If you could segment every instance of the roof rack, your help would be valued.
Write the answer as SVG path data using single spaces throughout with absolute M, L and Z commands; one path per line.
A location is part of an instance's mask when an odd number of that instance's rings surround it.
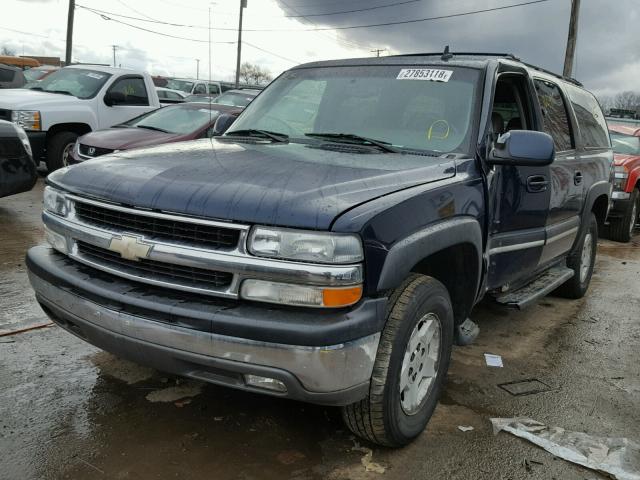
M 398 56 L 440 56 L 443 60 L 447 60 L 455 56 L 467 56 L 490 57 L 502 57 L 520 61 L 520 59 L 511 53 L 482 52 L 449 52 L 449 46 L 446 46 L 444 52 L 413 53 L 407 54 L 390 55 L 391 57 Z
M 578 86 L 583 87 L 583 84 L 574 78 L 561 75 L 541 67 L 526 63 L 527 62 L 521 62 L 526 66 L 535 70 L 540 71 L 571 83 Z

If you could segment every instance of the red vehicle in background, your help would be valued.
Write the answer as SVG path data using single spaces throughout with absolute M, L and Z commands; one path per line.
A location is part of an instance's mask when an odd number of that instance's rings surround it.
M 613 206 L 609 216 L 609 237 L 613 240 L 624 242 L 630 241 L 635 227 L 639 224 L 638 217 L 640 210 L 640 122 L 618 123 L 610 122 L 608 126 L 613 148 L 615 155 L 615 170 L 614 191 L 612 195 Z

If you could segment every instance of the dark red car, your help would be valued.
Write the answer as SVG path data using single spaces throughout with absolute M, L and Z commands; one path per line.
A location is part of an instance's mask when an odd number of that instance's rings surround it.
M 68 158 L 68 164 L 75 164 L 116 151 L 215 136 L 225 132 L 215 132 L 213 128 L 219 116 L 223 114 L 228 114 L 237 117 L 243 109 L 230 106 L 214 104 L 188 104 L 184 103 L 161 108 L 144 114 L 126 122 L 106 129 L 88 133 L 78 138 L 74 147 Z
M 614 123 L 610 119 L 608 127 L 615 156 L 615 169 L 614 190 L 612 196 L 613 204 L 609 217 L 609 237 L 617 241 L 628 242 L 631 238 L 633 232 L 639 221 L 640 207 L 640 123 Z

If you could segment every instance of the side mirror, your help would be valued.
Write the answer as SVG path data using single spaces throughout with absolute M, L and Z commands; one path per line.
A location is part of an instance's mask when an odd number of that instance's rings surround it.
M 125 103 L 126 99 L 124 93 L 116 91 L 110 91 L 105 94 L 104 103 L 108 106 L 112 106 L 120 104 Z
M 489 154 L 488 163 L 492 165 L 535 166 L 544 166 L 552 163 L 555 156 L 555 149 L 553 139 L 549 134 L 541 132 L 525 130 L 512 130 L 498 137 L 495 146 Z
M 213 127 L 212 131 L 211 136 L 217 136 L 221 135 L 226 132 L 226 131 L 233 123 L 236 120 L 237 116 L 226 113 L 222 113 L 216 120 Z

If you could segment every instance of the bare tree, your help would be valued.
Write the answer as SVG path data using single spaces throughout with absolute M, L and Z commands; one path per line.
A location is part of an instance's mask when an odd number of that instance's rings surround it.
M 16 52 L 10 48 L 6 46 L 3 46 L 0 51 L 1 56 L 2 55 L 11 56 L 15 56 L 16 54 Z
M 270 71 L 258 65 L 249 63 L 250 62 L 245 62 L 241 65 L 240 72 L 240 78 L 243 83 L 253 84 L 258 85 L 271 81 L 273 77 Z
M 613 100 L 613 107 L 619 109 L 630 110 L 634 110 L 640 106 L 640 95 L 638 92 L 628 91 L 624 91 L 626 92 L 621 92 L 616 95 Z

